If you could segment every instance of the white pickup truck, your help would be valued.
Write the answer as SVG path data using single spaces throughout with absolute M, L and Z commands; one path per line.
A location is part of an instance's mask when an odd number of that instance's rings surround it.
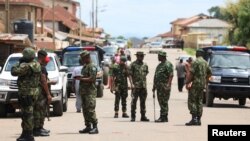
M 18 97 L 17 77 L 12 76 L 11 73 L 11 69 L 14 64 L 18 63 L 19 59 L 22 57 L 22 53 L 14 53 L 9 56 L 4 65 L 2 69 L 0 66 L 0 117 L 6 117 L 8 113 L 13 113 L 19 108 Z M 68 100 L 66 92 L 67 90 L 67 67 L 61 66 L 60 62 L 56 54 L 52 53 L 48 53 L 48 57 L 49 56 L 51 61 L 50 61 L 46 67 L 48 72 L 48 76 L 50 80 L 56 80 L 57 82 L 56 84 L 51 86 L 52 103 L 51 104 L 53 107 L 53 114 L 56 116 L 62 116 L 64 111 L 65 113 L 67 110 L 67 102 Z

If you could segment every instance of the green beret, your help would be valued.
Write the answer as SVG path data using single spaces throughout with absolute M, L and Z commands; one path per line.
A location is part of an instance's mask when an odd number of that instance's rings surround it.
M 161 51 L 157 54 L 160 56 L 162 56 L 167 57 L 167 53 L 163 51 Z
M 137 51 L 135 55 L 145 55 L 144 52 L 140 51 Z
M 85 50 L 80 54 L 81 58 L 82 58 L 90 54 L 88 51 Z
M 120 59 L 120 61 L 126 62 L 127 61 L 127 57 L 125 56 L 121 56 Z

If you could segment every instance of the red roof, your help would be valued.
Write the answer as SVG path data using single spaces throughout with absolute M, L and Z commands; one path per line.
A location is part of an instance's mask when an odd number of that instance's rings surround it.
M 9 0 L 10 2 L 10 4 L 28 4 L 39 7 L 43 7 L 43 2 L 42 4 L 41 0 Z M 0 3 L 5 3 L 6 0 L 0 0 Z
M 173 32 L 170 31 L 159 35 L 157 36 L 159 37 L 165 38 L 170 37 L 175 37 L 177 36 L 171 33 Z
M 79 27 L 78 20 L 74 15 L 70 13 L 65 9 L 62 7 L 58 5 L 55 8 L 55 21 L 59 21 L 63 24 L 69 28 L 73 30 L 77 29 Z M 44 21 L 52 21 L 53 19 L 53 12 L 52 8 L 45 8 L 44 13 Z M 38 13 L 38 19 L 41 20 L 40 13 Z
M 209 18 L 210 17 L 204 14 L 198 14 L 200 15 L 196 15 L 192 17 L 183 19 L 183 18 L 178 19 L 170 23 L 173 24 L 182 26 L 186 26 L 190 24 L 191 24 L 200 20 Z

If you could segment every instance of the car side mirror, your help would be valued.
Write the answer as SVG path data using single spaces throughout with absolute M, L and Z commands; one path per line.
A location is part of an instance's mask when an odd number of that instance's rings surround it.
M 58 71 L 63 72 L 68 72 L 68 67 L 62 66 L 60 66 L 60 70 Z

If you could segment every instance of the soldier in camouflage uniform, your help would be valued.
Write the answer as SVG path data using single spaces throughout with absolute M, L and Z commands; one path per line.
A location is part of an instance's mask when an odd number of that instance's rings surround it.
M 121 56 L 119 65 L 118 65 L 113 69 L 112 80 L 113 80 L 112 83 L 113 83 L 111 86 L 111 92 L 112 94 L 114 89 L 115 93 L 115 107 L 114 105 L 115 114 L 114 118 L 118 118 L 119 104 L 121 99 L 122 109 L 122 113 L 123 111 L 122 117 L 125 118 L 129 118 L 129 117 L 126 112 L 127 112 L 127 102 L 126 100 L 128 96 L 128 85 L 127 78 L 129 78 L 131 85 L 132 89 L 133 87 L 132 80 L 130 74 L 129 76 L 129 71 L 127 65 L 125 64 L 127 59 L 125 56 Z
M 21 125 L 23 130 L 21 136 L 16 140 L 19 141 L 34 141 L 33 133 L 34 123 L 34 119 L 37 111 L 34 110 L 34 108 L 37 104 L 38 94 L 39 96 L 40 91 L 39 84 L 40 86 L 41 71 L 41 67 L 39 63 L 34 60 L 35 56 L 35 51 L 31 48 L 27 48 L 22 51 L 23 56 L 19 61 L 19 63 L 13 66 L 11 70 L 11 74 L 14 76 L 18 76 L 17 85 L 18 83 L 18 94 L 19 98 L 18 99 L 21 107 L 22 117 L 22 123 Z
M 191 116 L 192 114 L 192 118 L 190 122 L 186 123 L 187 126 L 196 125 L 201 125 L 201 121 L 200 120 L 202 115 L 203 107 L 202 98 L 203 100 L 203 89 L 204 89 L 208 79 L 209 78 L 211 74 L 211 70 L 208 65 L 207 63 L 202 57 L 204 53 L 204 51 L 200 49 L 196 51 L 196 55 L 197 59 L 192 63 L 191 67 L 190 74 L 187 79 L 186 86 L 186 87 L 189 91 L 188 100 L 188 108 L 190 111 Z
M 161 109 L 160 111 L 160 115 L 159 119 L 154 122 L 168 122 L 168 109 L 169 111 L 168 105 L 169 97 L 170 97 L 172 78 L 173 80 L 173 67 L 172 63 L 166 60 L 167 54 L 166 56 L 166 52 L 161 51 L 158 55 L 158 58 L 161 63 L 157 66 L 154 77 L 153 91 L 154 93 L 156 89 L 157 91 L 157 96 L 159 104 Z
M 147 64 L 143 62 L 144 56 L 145 55 L 143 52 L 139 51 L 136 54 L 137 60 L 133 62 L 130 66 L 130 73 L 131 75 L 134 88 L 133 90 L 132 88 L 132 93 L 131 112 L 131 121 L 134 122 L 136 117 L 136 108 L 138 97 L 140 98 L 140 103 L 141 117 L 141 121 L 149 121 L 145 114 L 146 114 L 146 106 L 145 104 L 147 96 L 147 82 L 146 77 L 149 72 L 148 70 L 148 66 Z
M 83 114 L 85 121 L 86 128 L 82 130 L 79 131 L 79 133 L 85 133 L 94 134 L 98 134 L 99 132 L 97 126 L 98 121 L 96 117 L 95 106 L 96 108 L 96 97 L 97 93 L 96 84 L 95 86 L 96 79 L 97 69 L 91 61 L 90 54 L 88 51 L 84 51 L 80 54 L 82 61 L 83 59 L 83 64 L 84 64 L 81 72 L 81 76 L 75 76 L 76 81 L 77 80 L 80 80 L 80 90 L 79 90 L 82 100 L 82 106 Z M 93 128 L 91 128 L 91 123 L 93 126 Z
M 51 83 L 48 78 L 48 73 L 46 69 L 46 66 L 49 61 L 49 57 L 47 56 L 47 52 L 43 50 L 39 50 L 38 53 L 38 62 L 40 63 L 41 67 L 42 74 L 41 75 L 41 92 L 38 97 L 38 103 L 36 107 L 35 105 L 36 114 L 37 114 L 35 119 L 34 120 L 35 125 L 33 130 L 34 136 L 49 136 L 50 130 L 44 129 L 44 124 L 46 112 L 46 110 L 51 102 L 52 97 L 51 96 L 49 88 L 48 83 Z

